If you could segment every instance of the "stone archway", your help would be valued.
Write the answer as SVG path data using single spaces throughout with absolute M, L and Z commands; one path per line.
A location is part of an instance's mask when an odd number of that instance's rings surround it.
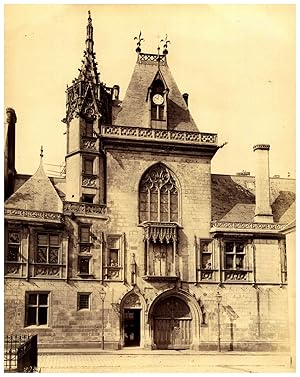
M 149 311 L 149 315 L 151 331 L 152 348 L 165 349 L 197 349 L 199 345 L 200 334 L 201 312 L 200 308 L 196 300 L 186 292 L 182 291 L 171 291 L 162 294 L 153 302 Z
M 144 317 L 144 307 L 145 307 L 143 298 L 140 295 L 133 291 L 131 291 L 123 297 L 120 307 L 121 321 L 121 345 L 127 347 L 133 346 L 138 347 L 144 345 L 144 328 L 145 324 Z

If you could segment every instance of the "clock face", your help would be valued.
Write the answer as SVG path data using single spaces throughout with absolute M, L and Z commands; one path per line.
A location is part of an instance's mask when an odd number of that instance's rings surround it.
M 158 94 L 155 94 L 152 99 L 154 104 L 158 105 L 162 105 L 164 103 L 164 99 L 162 95 Z

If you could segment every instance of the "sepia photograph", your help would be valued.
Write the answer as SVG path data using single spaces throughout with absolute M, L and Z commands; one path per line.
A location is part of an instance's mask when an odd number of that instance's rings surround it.
M 20 4 L 6 3 L 3 8 L 4 34 L 4 229 L 3 302 L 4 372 L 73 373 L 205 373 L 296 372 L 296 4 L 100 4 Z

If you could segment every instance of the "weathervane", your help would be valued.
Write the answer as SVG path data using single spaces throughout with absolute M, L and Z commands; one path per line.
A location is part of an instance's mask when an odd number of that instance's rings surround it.
M 41 146 L 40 153 L 41 160 L 43 157 L 43 146 Z
M 141 52 L 141 47 L 140 49 L 142 41 L 145 41 L 144 38 L 141 38 L 142 32 L 141 34 L 141 30 L 138 37 L 133 37 L 135 38 L 133 39 L 138 41 L 137 44 L 136 52 L 139 53 Z
M 167 51 L 168 43 L 171 43 L 168 39 L 167 33 L 165 39 L 161 39 L 160 43 L 161 42 L 164 42 L 163 48 L 164 46 L 163 54 L 166 55 L 168 54 L 168 49 Z

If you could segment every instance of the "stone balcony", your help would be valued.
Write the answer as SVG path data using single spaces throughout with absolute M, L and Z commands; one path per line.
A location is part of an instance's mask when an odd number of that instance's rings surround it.
M 198 132 L 182 131 L 166 130 L 149 128 L 108 125 L 102 125 L 101 130 L 101 135 L 116 138 L 120 138 L 142 140 L 149 140 L 163 142 L 170 142 L 191 144 L 202 145 L 217 145 L 217 134 L 209 133 Z
M 106 205 L 88 203 L 78 202 L 71 202 L 68 201 L 64 202 L 64 214 L 66 215 L 70 215 L 72 214 L 81 216 L 98 217 L 106 217 L 107 209 Z

